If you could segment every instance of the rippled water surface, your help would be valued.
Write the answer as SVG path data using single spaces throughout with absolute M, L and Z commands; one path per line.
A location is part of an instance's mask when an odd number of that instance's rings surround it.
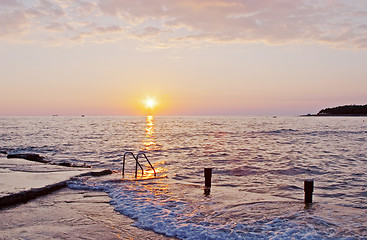
M 278 238 L 337 239 L 344 238 L 367 239 L 367 142 L 367 117 L 277 117 L 71 117 L 1 117 L 0 122 L 1 149 L 11 152 L 27 152 L 38 153 L 55 162 L 66 161 L 91 165 L 96 168 L 108 168 L 121 171 L 123 155 L 127 150 L 136 153 L 143 150 L 159 172 L 169 178 L 135 182 L 117 182 L 110 179 L 91 179 L 70 183 L 70 187 L 104 190 L 109 193 L 116 210 L 135 219 L 137 226 L 181 238 L 221 239 L 226 238 L 240 239 L 257 238 L 261 239 Z M 315 180 L 314 204 L 307 209 L 303 203 L 303 180 L 311 178 Z M 213 167 L 212 189 L 209 196 L 203 195 L 203 167 Z M 127 158 L 126 172 L 133 173 L 136 167 L 132 158 Z

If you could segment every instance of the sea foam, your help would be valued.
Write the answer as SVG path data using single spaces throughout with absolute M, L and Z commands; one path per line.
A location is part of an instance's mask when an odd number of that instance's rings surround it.
M 192 202 L 183 200 L 174 195 L 162 193 L 156 193 L 154 189 L 155 184 L 149 184 L 150 189 L 138 182 L 130 181 L 119 182 L 103 181 L 99 182 L 80 178 L 68 182 L 68 186 L 73 189 L 78 189 L 99 191 L 103 191 L 108 193 L 111 199 L 110 204 L 114 206 L 114 210 L 135 220 L 135 226 L 171 237 L 176 237 L 180 239 L 289 239 L 322 239 L 332 237 L 317 231 L 311 226 L 306 223 L 311 220 L 305 220 L 302 214 L 298 214 L 279 216 L 270 216 L 257 221 L 249 221 L 247 224 L 234 221 L 220 222 L 216 222 L 214 216 L 225 214 L 223 209 L 218 209 L 214 211 L 206 212 L 205 209 L 213 205 L 210 198 L 203 202 Z M 262 205 L 270 203 L 261 203 L 259 207 Z M 328 223 L 322 223 L 330 226 Z

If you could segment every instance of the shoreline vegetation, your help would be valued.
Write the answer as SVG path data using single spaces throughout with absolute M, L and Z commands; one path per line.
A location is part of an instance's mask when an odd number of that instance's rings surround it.
M 326 108 L 321 110 L 316 114 L 312 114 L 302 115 L 300 116 L 367 116 L 367 104 L 365 105 L 347 105 L 330 108 Z

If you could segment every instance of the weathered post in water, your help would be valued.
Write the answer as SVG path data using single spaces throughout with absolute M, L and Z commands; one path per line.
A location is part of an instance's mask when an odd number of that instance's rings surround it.
M 210 193 L 211 185 L 212 169 L 213 168 L 204 168 L 205 185 L 204 192 L 205 195 L 209 195 Z
M 205 185 L 206 188 L 211 188 L 211 184 L 212 172 L 212 168 L 204 168 Z
M 312 203 L 312 198 L 314 186 L 314 180 L 310 179 L 312 180 L 305 180 L 304 183 L 305 200 L 306 205 L 307 204 Z

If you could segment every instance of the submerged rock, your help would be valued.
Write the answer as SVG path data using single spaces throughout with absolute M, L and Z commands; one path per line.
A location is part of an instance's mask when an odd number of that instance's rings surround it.
M 111 170 L 107 169 L 99 172 L 91 172 L 90 175 L 93 176 L 101 176 L 108 175 L 113 173 Z
M 9 154 L 8 153 L 7 158 L 20 158 L 32 161 L 44 163 L 48 163 L 48 161 L 43 158 L 45 157 L 43 157 L 38 154 L 33 154 L 28 153 L 24 154 Z
M 87 168 L 91 168 L 92 167 L 86 164 L 87 163 L 79 164 L 75 164 L 70 162 L 64 161 L 63 162 L 57 163 L 51 163 L 53 164 L 62 166 L 71 167 Z
M 56 165 L 71 167 L 72 165 L 72 163 L 68 162 L 61 162 Z

